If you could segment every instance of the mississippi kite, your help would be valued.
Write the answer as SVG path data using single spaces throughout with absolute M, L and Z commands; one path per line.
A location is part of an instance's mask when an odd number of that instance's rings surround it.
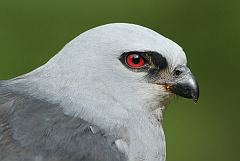
M 31 72 L 13 79 L 0 81 L 0 161 L 7 161 L 165 161 L 166 153 L 164 133 L 162 127 L 162 120 L 164 111 L 170 100 L 176 95 L 197 100 L 199 95 L 197 82 L 188 67 L 185 54 L 181 47 L 172 41 L 147 28 L 132 24 L 115 23 L 117 24 L 109 24 L 94 28 L 81 34 L 69 43 L 46 64 Z

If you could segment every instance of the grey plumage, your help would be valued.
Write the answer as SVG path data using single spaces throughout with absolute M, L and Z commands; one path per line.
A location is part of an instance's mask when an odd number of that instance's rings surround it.
M 77 117 L 71 117 L 63 114 L 58 104 L 52 104 L 48 102 L 34 98 L 28 95 L 20 94 L 22 92 L 10 89 L 7 84 L 1 82 L 0 85 L 0 160 L 3 161 L 80 161 L 103 161 L 101 160 L 110 161 L 124 161 L 126 158 L 123 153 L 119 152 L 114 143 L 117 137 L 106 134 L 104 130 L 92 124 Z M 18 84 L 16 84 L 15 89 L 17 89 Z

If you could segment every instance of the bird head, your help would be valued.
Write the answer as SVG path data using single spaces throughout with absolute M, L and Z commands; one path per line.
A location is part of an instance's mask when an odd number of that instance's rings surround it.
M 44 95 L 51 99 L 64 104 L 68 104 L 68 111 L 75 113 L 84 109 L 92 109 L 91 112 L 97 114 L 101 113 L 103 115 L 108 114 L 114 117 L 114 113 L 121 114 L 120 110 L 131 111 L 147 111 L 166 106 L 172 98 L 176 95 L 192 99 L 196 102 L 198 100 L 199 90 L 197 82 L 187 65 L 187 60 L 184 51 L 179 45 L 159 34 L 147 28 L 138 25 L 118 23 L 114 24 L 110 24 L 97 27 L 85 32 L 77 37 L 69 43 L 54 57 L 49 62 L 29 75 L 39 75 L 31 78 L 38 85 L 38 89 L 44 91 Z M 69 105 L 73 105 L 71 109 Z

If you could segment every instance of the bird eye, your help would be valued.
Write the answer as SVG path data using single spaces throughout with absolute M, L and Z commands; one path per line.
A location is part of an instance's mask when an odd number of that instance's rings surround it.
M 143 66 L 144 66 L 145 62 L 145 61 L 141 55 L 137 54 L 129 54 L 128 56 L 127 54 L 126 61 L 127 65 L 132 68 L 139 68 Z

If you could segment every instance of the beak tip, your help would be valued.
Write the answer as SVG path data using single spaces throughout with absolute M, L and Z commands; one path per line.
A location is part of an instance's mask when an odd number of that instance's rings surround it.
M 193 93 L 192 94 L 192 98 L 194 103 L 197 103 L 199 98 L 199 86 L 197 82 L 196 83 L 196 87 L 193 89 L 195 89 Z
M 197 84 L 197 88 L 193 91 L 192 92 L 191 96 L 194 103 L 197 103 L 199 98 L 199 88 Z
M 198 98 L 193 98 L 193 102 L 196 104 L 198 102 Z

